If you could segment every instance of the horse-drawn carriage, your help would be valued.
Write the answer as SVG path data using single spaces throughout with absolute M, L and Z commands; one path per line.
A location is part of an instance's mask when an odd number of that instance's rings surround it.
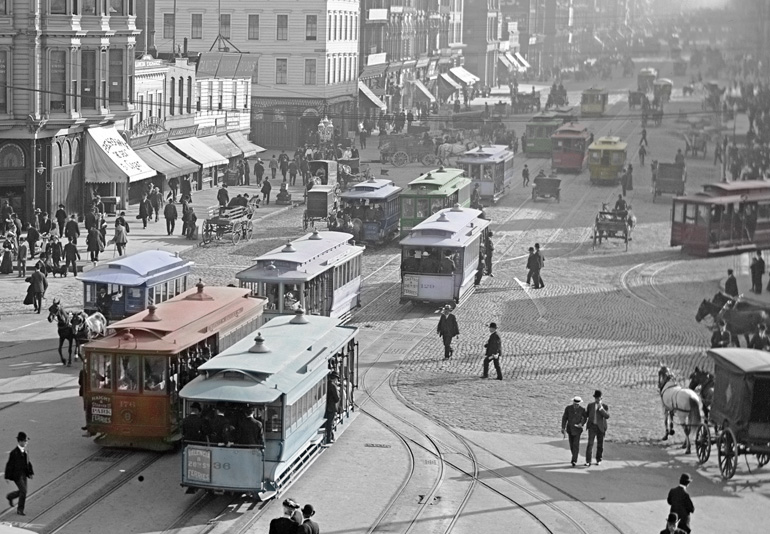
M 629 108 L 633 109 L 636 107 L 642 107 L 646 98 L 645 92 L 637 90 L 638 91 L 630 90 L 628 92 L 628 100 Z
M 658 73 L 656 69 L 652 68 L 642 68 L 638 74 L 637 79 L 637 85 L 638 91 L 645 93 L 652 92 L 654 81 L 658 78 Z
M 247 240 L 251 239 L 253 232 L 252 216 L 253 212 L 251 206 L 239 206 L 227 208 L 220 206 L 213 206 L 208 208 L 208 216 L 203 222 L 200 246 L 204 246 L 214 241 L 223 241 L 229 238 L 233 244 L 237 244 L 242 238 Z
M 684 134 L 684 139 L 686 144 L 685 151 L 685 155 L 692 155 L 693 157 L 697 156 L 700 151 L 701 155 L 705 160 L 707 153 L 707 147 L 709 138 L 707 134 L 697 131 L 691 131 Z
M 560 189 L 561 179 L 554 177 L 537 177 L 533 180 L 534 186 L 532 189 L 532 200 L 535 201 L 539 198 L 549 198 L 556 199 L 558 204 L 560 201 Z
M 670 79 L 660 78 L 653 81 L 653 96 L 654 102 L 658 102 L 660 104 L 664 104 L 670 101 L 673 90 L 673 83 Z
M 605 239 L 615 238 L 624 240 L 625 244 L 625 250 L 628 251 L 628 243 L 631 239 L 631 234 L 635 224 L 635 218 L 630 212 L 631 206 L 628 206 L 626 211 L 610 211 L 607 204 L 603 204 L 602 209 L 596 216 L 593 231 L 593 249 Z
M 685 194 L 685 184 L 687 175 L 685 167 L 674 163 L 660 163 L 656 160 L 651 164 L 653 188 L 653 203 L 655 202 L 655 198 L 665 193 L 681 196 Z
M 662 106 L 656 108 L 651 107 L 643 109 L 642 116 L 642 127 L 645 127 L 650 124 L 656 126 L 661 126 L 664 114 Z
M 758 467 L 764 467 L 770 460 L 770 354 L 761 350 L 733 348 L 710 349 L 707 353 L 715 362 L 713 394 L 707 421 L 697 428 L 695 443 L 699 463 L 704 464 L 710 457 L 712 444 L 716 445 L 719 468 L 722 478 L 729 479 L 735 475 L 739 455 L 755 455 Z M 709 423 L 713 424 L 717 435 L 715 439 L 711 436 Z
M 426 144 L 421 137 L 417 137 L 401 135 L 382 136 L 379 141 L 380 161 L 383 163 L 388 162 L 397 167 L 403 166 L 411 162 L 420 162 L 425 166 L 433 166 L 436 162 L 435 148 L 432 143 Z
M 306 230 L 310 227 L 314 227 L 316 221 L 329 221 L 336 209 L 337 205 L 337 190 L 335 186 L 326 184 L 328 185 L 315 185 L 306 192 L 306 208 L 303 213 L 303 229 Z
M 531 113 L 535 111 L 539 111 L 541 107 L 541 97 L 539 91 L 528 93 L 518 93 L 514 95 L 513 106 L 513 114 Z

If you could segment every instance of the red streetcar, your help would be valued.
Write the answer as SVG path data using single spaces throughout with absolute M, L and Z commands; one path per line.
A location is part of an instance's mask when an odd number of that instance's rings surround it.
M 198 366 L 261 326 L 266 298 L 251 297 L 248 288 L 208 287 L 199 282 L 196 287 L 168 300 L 109 326 L 111 335 L 85 344 L 83 397 L 88 430 L 100 445 L 157 450 L 169 450 L 181 439 L 179 392 L 186 383 L 196 377 Z
M 571 122 L 563 125 L 557 129 L 551 138 L 552 142 L 552 168 L 558 171 L 573 171 L 579 173 L 585 168 L 590 137 L 587 127 L 578 123 Z

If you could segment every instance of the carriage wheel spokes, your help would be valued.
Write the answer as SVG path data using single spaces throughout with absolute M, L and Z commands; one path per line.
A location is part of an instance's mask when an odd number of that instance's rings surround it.
M 760 453 L 756 455 L 758 464 L 758 467 L 763 467 L 768 464 L 769 461 L 770 463 L 770 453 Z
M 253 234 L 253 224 L 250 220 L 246 225 L 245 229 L 245 233 L 244 235 L 246 240 L 250 240 L 252 238 Z
M 399 167 L 406 165 L 409 161 L 409 157 L 407 153 L 403 151 L 397 151 L 393 156 L 392 161 L 394 166 Z
M 699 464 L 702 464 L 709 460 L 711 449 L 711 439 L 710 432 L 707 422 L 698 427 L 695 439 L 695 446 Z
M 232 230 L 232 235 L 231 239 L 233 244 L 238 244 L 242 236 L 242 223 L 238 222 L 234 222 Z
M 423 156 L 422 160 L 422 164 L 425 166 L 431 166 L 435 165 L 436 161 L 436 157 L 433 153 L 428 153 Z
M 734 476 L 737 465 L 737 441 L 734 433 L 731 428 L 725 428 L 721 433 L 717 442 L 717 449 L 720 472 L 723 479 L 728 480 Z

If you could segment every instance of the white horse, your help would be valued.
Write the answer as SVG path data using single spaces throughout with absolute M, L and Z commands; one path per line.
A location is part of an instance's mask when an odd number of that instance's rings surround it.
M 658 374 L 658 385 L 664 412 L 664 427 L 666 434 L 662 439 L 667 440 L 669 435 L 673 435 L 674 416 L 676 415 L 685 432 L 685 441 L 682 447 L 686 449 L 685 454 L 691 454 L 691 444 L 689 436 L 691 427 L 696 427 L 702 424 L 703 418 L 703 408 L 701 400 L 697 393 L 690 389 L 681 387 L 675 382 L 675 378 L 667 366 L 662 365 Z
M 474 141 L 470 141 L 466 143 L 444 143 L 438 146 L 438 157 L 440 162 L 444 163 L 448 163 L 448 158 L 462 155 L 469 150 L 479 145 Z

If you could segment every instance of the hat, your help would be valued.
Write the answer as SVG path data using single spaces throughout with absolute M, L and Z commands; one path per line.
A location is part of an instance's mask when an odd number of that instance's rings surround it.
M 680 476 L 679 484 L 683 485 L 687 485 L 692 481 L 691 476 L 687 473 L 685 473 Z
M 314 508 L 311 504 L 307 504 L 303 506 L 301 510 L 304 516 L 310 517 L 314 515 L 315 511 Z
M 669 513 L 667 519 L 667 523 L 672 523 L 676 524 L 678 521 L 678 515 L 675 513 Z
M 445 310 L 450 311 L 453 309 L 451 305 L 447 304 L 440 309 L 443 311 Z
M 580 396 L 576 396 L 573 398 L 573 402 L 578 403 L 582 403 L 583 401 L 581 397 Z
M 603 396 L 601 390 L 595 390 L 594 394 L 594 398 L 599 398 Z
M 201 404 L 198 402 L 193 402 L 190 407 L 192 409 L 196 409 L 200 411 L 201 409 Z
M 493 328 L 496 329 L 497 327 L 496 323 L 495 322 L 491 322 L 489 325 L 489 328 Z
M 333 371 L 333 372 L 330 373 L 329 376 L 330 379 L 338 379 L 340 378 L 338 373 Z
M 28 439 L 28 437 L 26 433 L 24 432 L 19 432 L 17 436 L 17 441 L 27 441 Z
M 41 209 L 39 208 L 35 208 L 35 213 L 41 213 Z
M 299 509 L 300 507 L 293 499 L 287 498 L 282 503 L 284 507 L 286 507 L 294 509 Z
M 728 274 L 728 275 L 733 274 L 734 270 L 733 272 L 733 269 L 729 269 L 727 270 Z

